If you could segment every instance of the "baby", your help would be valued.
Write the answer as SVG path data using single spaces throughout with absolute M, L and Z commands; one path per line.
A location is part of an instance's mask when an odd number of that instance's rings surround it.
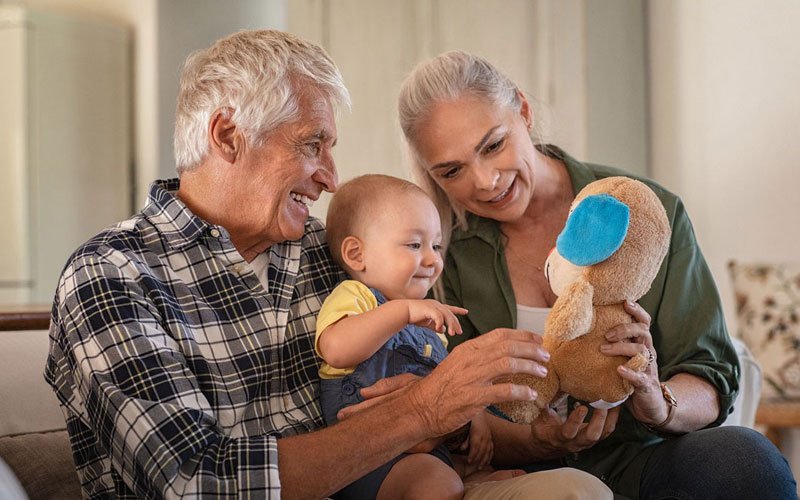
M 408 373 L 424 376 L 446 357 L 447 333 L 451 335 L 463 333 L 455 314 L 467 314 L 466 310 L 425 298 L 443 269 L 440 216 L 431 199 L 416 185 L 401 179 L 384 175 L 363 175 L 338 187 L 328 210 L 327 237 L 333 257 L 353 278 L 340 284 L 324 302 L 317 321 L 316 350 L 323 360 L 320 371 L 322 409 L 327 425 L 335 424 L 339 409 L 362 401 L 359 391 L 383 378 Z M 441 445 L 429 453 L 404 453 L 340 491 L 339 498 L 381 498 L 462 498 L 464 486 L 459 474 L 465 474 L 463 459 L 457 472 L 447 447 Z M 469 451 L 469 463 L 479 467 L 488 464 L 494 452 L 485 414 L 479 414 L 471 423 L 468 437 L 460 449 Z

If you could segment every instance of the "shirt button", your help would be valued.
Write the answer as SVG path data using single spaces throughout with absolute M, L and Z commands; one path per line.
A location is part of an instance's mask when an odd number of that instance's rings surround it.
M 219 230 L 215 228 L 212 228 L 210 231 L 211 236 L 215 238 L 218 238 L 220 235 L 221 234 Z
M 245 268 L 244 264 L 238 263 L 233 266 L 233 271 L 237 273 L 241 273 L 244 269 Z

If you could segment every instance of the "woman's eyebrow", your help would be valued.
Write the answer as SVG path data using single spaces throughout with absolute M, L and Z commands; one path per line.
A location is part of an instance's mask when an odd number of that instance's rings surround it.
M 496 125 L 490 129 L 481 139 L 475 147 L 474 150 L 477 153 L 481 151 L 495 131 L 501 127 L 501 125 Z M 459 161 L 448 161 L 433 165 L 429 170 L 435 170 L 439 169 L 448 168 L 461 165 L 463 163 Z
M 489 140 L 493 133 L 502 125 L 496 125 L 489 130 L 482 138 L 479 142 L 474 149 L 476 153 L 480 152 Z

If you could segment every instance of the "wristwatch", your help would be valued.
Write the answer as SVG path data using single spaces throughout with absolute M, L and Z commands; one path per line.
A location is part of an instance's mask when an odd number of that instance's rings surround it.
M 677 399 L 669 386 L 665 383 L 661 383 L 660 386 L 663 398 L 665 399 L 668 405 L 668 414 L 665 420 L 658 424 L 652 425 L 645 424 L 645 427 L 650 431 L 657 434 L 661 434 L 663 432 L 663 428 L 670 423 L 673 418 L 675 413 L 675 409 L 678 405 Z

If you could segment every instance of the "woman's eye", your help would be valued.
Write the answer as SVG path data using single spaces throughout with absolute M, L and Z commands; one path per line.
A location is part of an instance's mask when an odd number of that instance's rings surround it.
M 454 177 L 458 174 L 459 168 L 460 167 L 453 167 L 448 169 L 441 174 L 442 177 L 445 178 L 449 179 Z
M 486 146 L 484 150 L 485 153 L 491 153 L 496 151 L 500 149 L 504 143 L 504 139 L 499 139 L 499 140 L 492 143 Z

